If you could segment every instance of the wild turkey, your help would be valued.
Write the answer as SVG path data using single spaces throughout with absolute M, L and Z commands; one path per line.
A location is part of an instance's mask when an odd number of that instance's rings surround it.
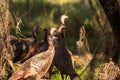
M 26 78 L 30 76 L 39 74 L 39 78 L 37 76 L 37 79 L 39 79 L 47 72 L 52 62 L 55 52 L 54 46 L 53 43 L 54 40 L 53 37 L 48 37 L 48 41 L 49 45 L 48 50 L 38 54 L 25 61 L 21 67 L 13 74 L 14 75 L 10 77 L 9 80 L 17 80 L 22 78 Z
M 39 27 L 38 26 L 34 26 L 32 30 L 32 36 L 29 38 L 22 39 L 18 39 L 18 38 L 12 35 L 11 34 L 8 38 L 8 42 L 13 46 L 14 54 L 13 62 L 16 62 L 20 60 L 25 56 L 28 51 L 30 47 L 28 46 L 31 44 L 36 43 L 36 39 L 37 41 L 36 37 L 36 33 L 39 29 Z M 30 44 L 28 42 L 29 40 Z
M 65 38 L 64 40 L 65 36 L 65 28 L 62 28 L 61 33 L 61 35 L 57 38 L 59 38 L 58 42 L 59 40 L 58 45 L 56 48 L 54 59 L 54 62 L 56 67 L 60 72 L 63 80 L 64 80 L 63 74 L 66 74 L 66 76 L 69 75 L 71 80 L 80 80 L 80 79 L 78 75 L 75 71 L 73 67 L 72 62 L 71 55 L 68 50 L 65 43 Z
M 38 32 L 39 28 L 39 26 L 34 26 L 32 29 L 32 35 L 31 36 L 27 38 L 23 38 L 22 40 L 24 40 L 28 42 L 30 44 L 36 43 L 37 42 L 37 38 L 36 35 L 37 37 L 36 33 Z
M 50 30 L 50 34 L 54 36 L 59 37 L 61 34 L 61 29 L 64 28 L 65 28 L 65 19 L 69 18 L 68 17 L 67 15 L 62 15 L 60 18 L 61 25 L 60 26 L 58 29 L 54 27 L 53 26 Z M 48 74 L 51 75 L 53 67 L 54 67 L 54 62 L 53 62 L 49 70 Z M 57 47 L 58 45 L 59 40 L 55 41 L 55 42 L 54 46 Z
M 45 36 L 43 41 L 38 44 L 36 44 L 31 48 L 26 57 L 21 60 L 20 63 L 22 63 L 33 56 L 39 53 L 47 50 L 49 45 L 48 42 L 47 36 L 49 35 L 47 35 L 48 33 L 47 29 L 44 29 L 44 32 Z
M 16 62 L 20 60 L 25 54 L 28 50 L 28 46 L 26 42 L 24 40 L 20 40 L 16 37 L 12 35 L 10 35 L 7 39 L 8 42 L 12 45 L 14 53 L 13 58 L 13 62 Z
M 65 15 L 62 15 L 60 18 L 61 24 L 59 28 L 58 29 L 54 27 L 53 26 L 50 30 L 50 35 L 58 37 L 60 36 L 61 30 L 63 28 L 65 28 L 65 19 L 69 17 Z M 50 68 L 49 69 L 48 73 L 49 75 L 49 79 L 51 77 L 53 66 L 54 68 L 54 60 Z M 55 41 L 55 42 L 54 46 L 57 47 L 58 45 L 59 40 Z
M 37 34 L 35 33 L 37 33 L 39 29 L 42 29 L 38 26 L 34 26 L 32 29 L 32 35 L 29 36 L 31 37 L 23 38 L 21 39 L 25 41 L 26 41 L 29 46 L 29 50 L 31 50 L 31 47 L 32 49 L 35 44 L 36 46 L 37 38 Z
M 48 49 L 48 39 L 47 38 L 48 34 L 48 30 L 46 29 L 44 29 L 44 33 L 45 37 L 44 35 L 44 40 L 39 43 L 39 50 L 38 48 L 37 53 L 45 51 Z

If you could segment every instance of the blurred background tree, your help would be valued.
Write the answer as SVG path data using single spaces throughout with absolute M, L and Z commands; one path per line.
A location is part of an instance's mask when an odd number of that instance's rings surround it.
M 112 47 L 113 45 L 113 49 L 112 54 L 108 54 L 112 56 L 110 57 L 113 57 L 114 62 L 118 64 L 119 64 L 120 49 L 120 44 L 119 46 L 120 41 L 120 37 L 118 35 L 120 34 L 120 30 L 119 26 L 120 26 L 119 22 L 120 16 L 120 8 L 119 4 L 120 6 L 120 1 L 118 0 L 109 0 L 111 1 L 107 0 L 105 3 L 103 0 L 99 0 L 104 10 L 111 25 L 113 35 L 113 39 L 114 41 Z

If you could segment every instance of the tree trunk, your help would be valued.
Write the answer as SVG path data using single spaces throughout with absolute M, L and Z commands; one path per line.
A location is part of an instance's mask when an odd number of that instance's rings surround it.
M 7 38 L 10 34 L 10 28 L 9 23 L 10 25 L 11 18 L 9 10 L 9 0 L 0 0 L 0 80 L 6 80 L 4 79 L 5 77 L 5 76 L 9 75 L 5 73 L 8 72 L 6 70 L 9 65 L 8 66 L 8 61 L 9 63 L 12 57 L 11 56 L 11 55 L 13 52 L 12 53 L 12 48 L 10 44 L 7 42 Z
M 99 0 L 101 5 L 102 5 L 103 8 L 109 21 L 110 22 L 113 34 L 114 41 L 112 53 L 111 57 L 112 57 L 114 62 L 117 63 L 118 63 L 120 54 L 120 0 Z

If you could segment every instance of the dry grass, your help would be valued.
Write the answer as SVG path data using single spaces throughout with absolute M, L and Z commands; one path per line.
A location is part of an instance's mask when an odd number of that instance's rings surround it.
M 103 69 L 99 72 L 98 76 L 98 80 L 115 80 L 118 75 L 119 77 L 120 73 L 120 70 L 118 66 L 116 65 L 115 64 L 112 60 L 112 59 L 107 63 L 105 63 Z

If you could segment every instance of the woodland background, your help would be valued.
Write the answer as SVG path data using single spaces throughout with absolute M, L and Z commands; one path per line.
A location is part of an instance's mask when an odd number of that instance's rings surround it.
M 106 74 L 104 74 L 105 72 L 101 72 L 105 69 L 104 67 L 105 65 L 109 67 L 110 63 L 114 68 L 113 72 L 110 72 L 111 74 L 107 75 L 107 76 L 115 74 L 114 72 L 116 72 L 117 72 L 116 75 L 120 74 L 120 69 L 116 70 L 116 68 L 120 67 L 119 57 L 120 55 L 120 24 L 119 25 L 120 17 L 120 1 L 118 0 L 1 0 L 0 3 L 0 56 L 0 80 L 7 80 L 9 73 L 6 68 L 12 65 L 12 62 L 10 61 L 12 52 L 12 48 L 6 41 L 6 37 L 8 37 L 10 33 L 10 32 L 14 35 L 18 37 L 24 37 L 24 35 L 26 35 L 31 34 L 31 30 L 33 26 L 37 25 L 43 28 L 49 28 L 54 27 L 58 28 L 60 24 L 60 17 L 63 13 L 69 16 L 69 19 L 65 22 L 67 30 L 66 34 L 67 34 L 66 42 L 67 46 L 72 52 L 74 55 L 78 55 L 79 57 L 74 62 L 74 67 L 82 80 L 95 80 L 99 78 L 100 78 L 101 74 L 103 74 L 102 76 L 106 76 Z M 88 44 L 84 44 L 84 47 L 87 47 L 88 51 L 86 53 L 86 50 L 81 53 L 79 45 L 81 46 L 79 43 L 77 46 L 77 41 L 80 41 L 80 29 L 83 25 L 86 32 L 84 37 Z M 61 78 L 59 72 L 52 76 L 51 80 L 57 80 L 55 79 L 61 80 Z M 42 39 L 43 35 L 42 31 L 39 31 L 38 35 L 37 36 L 39 42 Z M 108 68 L 106 72 L 112 71 L 112 68 Z M 116 80 L 120 80 L 119 79 L 120 76 L 117 76 Z M 108 63 L 107 65 L 105 64 Z

